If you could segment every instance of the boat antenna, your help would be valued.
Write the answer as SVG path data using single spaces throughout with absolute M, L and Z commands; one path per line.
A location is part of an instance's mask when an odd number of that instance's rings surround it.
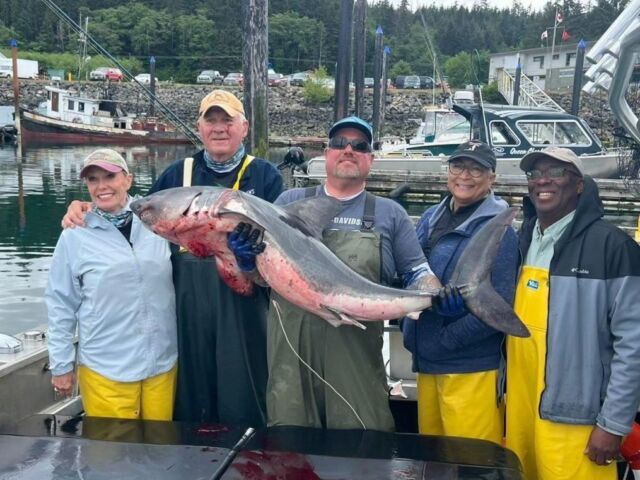
M 74 31 L 80 35 L 100 54 L 106 57 L 118 67 L 128 79 L 134 79 L 133 75 L 114 57 L 103 47 L 86 31 L 70 17 L 51 0 L 42 0 L 43 3 L 61 20 L 67 23 Z M 141 87 L 147 96 L 157 104 L 162 112 L 167 118 L 173 124 L 196 146 L 200 145 L 201 141 L 198 135 L 172 111 L 169 107 L 150 91 L 147 87 L 136 81 L 139 87 Z
M 477 83 L 478 87 L 478 91 L 480 104 L 482 115 L 486 141 L 487 145 L 491 146 L 491 139 L 489 135 L 488 127 L 482 94 L 482 86 L 478 76 L 478 72 L 480 71 L 480 63 L 481 59 L 478 50 L 474 48 L 475 53 L 478 61 L 478 67 L 477 72 L 473 65 L 473 62 L 471 62 L 472 71 Z
M 440 82 L 443 93 L 447 94 L 447 89 L 445 88 L 444 79 L 442 75 L 438 64 L 437 57 L 429 32 L 422 8 L 419 9 L 422 26 L 423 24 L 423 36 L 428 49 L 432 57 L 434 72 L 435 70 L 435 75 Z M 437 80 L 434 78 L 434 82 Z

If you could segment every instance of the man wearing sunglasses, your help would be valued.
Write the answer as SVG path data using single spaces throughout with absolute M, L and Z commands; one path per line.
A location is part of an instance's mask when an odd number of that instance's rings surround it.
M 640 402 L 640 248 L 632 238 L 603 219 L 603 208 L 595 181 L 585 174 L 581 161 L 570 149 L 549 147 L 541 151 L 529 153 L 522 158 L 520 166 L 527 176 L 529 197 L 524 200 L 525 217 L 520 234 L 522 262 L 513 308 L 529 329 L 532 337 L 525 339 L 507 338 L 507 400 L 506 431 L 507 447 L 516 452 L 523 464 L 526 479 L 616 479 L 616 459 L 622 437 L 629 433 Z
M 503 406 L 499 400 L 499 386 L 504 384 L 504 359 L 502 353 L 504 335 L 481 321 L 465 309 L 461 296 L 455 295 L 456 300 L 422 312 L 419 321 L 403 320 L 402 327 L 405 347 L 412 353 L 414 370 L 417 375 L 419 433 L 430 435 L 445 435 L 489 440 L 500 444 L 503 437 Z M 417 225 L 417 233 L 422 249 L 434 272 L 443 284 L 448 283 L 463 251 L 471 239 L 487 222 L 507 208 L 508 204 L 494 195 L 491 189 L 495 178 L 496 156 L 488 145 L 475 139 L 459 146 L 449 158 L 447 183 L 449 194 L 438 204 L 426 210 Z M 511 305 L 513 299 L 517 271 L 518 255 L 517 235 L 511 227 L 505 234 L 492 269 L 491 279 L 495 290 Z
M 366 331 L 354 326 L 333 327 L 323 320 L 295 306 L 272 292 L 271 298 L 278 303 L 279 314 L 272 305 L 269 313 L 268 328 L 268 354 L 269 376 L 267 391 L 268 425 L 290 425 L 338 429 L 370 429 L 386 431 L 394 430 L 394 422 L 389 406 L 388 388 L 381 349 L 383 322 L 368 322 Z M 325 184 L 315 187 L 285 191 L 274 203 L 283 205 L 307 198 L 329 195 L 342 201 L 343 208 L 323 232 L 323 241 L 336 255 L 357 272 L 375 282 L 389 284 L 397 274 L 406 285 L 440 287 L 437 277 L 433 276 L 422 252 L 413 226 L 405 210 L 398 204 L 388 199 L 375 196 L 365 191 L 365 180 L 373 163 L 371 126 L 358 117 L 349 117 L 336 122 L 330 129 L 328 146 L 325 150 L 327 180 Z M 320 375 L 330 386 L 315 376 L 308 366 Z M 293 350 L 309 365 L 303 365 Z

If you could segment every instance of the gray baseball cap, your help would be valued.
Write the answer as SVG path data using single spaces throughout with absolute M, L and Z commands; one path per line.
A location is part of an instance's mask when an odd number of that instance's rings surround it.
M 526 172 L 532 169 L 536 161 L 543 158 L 550 158 L 565 163 L 573 165 L 580 175 L 580 176 L 584 176 L 584 168 L 581 160 L 571 149 L 555 146 L 551 146 L 540 151 L 530 152 L 523 157 L 520 162 L 520 169 Z

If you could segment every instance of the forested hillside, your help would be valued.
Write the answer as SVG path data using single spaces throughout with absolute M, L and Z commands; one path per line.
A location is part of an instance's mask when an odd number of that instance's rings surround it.
M 609 0 L 592 0 L 589 7 L 578 0 L 566 0 L 555 4 L 547 3 L 541 11 L 528 11 L 516 0 L 508 11 L 490 8 L 481 0 L 470 10 L 460 7 L 441 8 L 427 7 L 414 12 L 409 8 L 414 2 L 404 0 L 399 7 L 393 7 L 388 0 L 378 0 L 369 2 L 368 17 L 367 75 L 371 74 L 375 27 L 382 26 L 386 45 L 391 47 L 390 66 L 393 72 L 429 75 L 432 70 L 432 59 L 424 36 L 429 35 L 436 46 L 439 62 L 443 65 L 462 62 L 480 64 L 479 79 L 486 79 L 486 53 L 541 46 L 541 33 L 553 26 L 557 7 L 563 19 L 559 26 L 557 43 L 561 41 L 561 33 L 566 30 L 570 41 L 597 39 L 626 5 L 627 1 Z M 193 79 L 194 72 L 206 68 L 214 68 L 225 72 L 241 69 L 241 0 L 57 0 L 57 5 L 76 21 L 89 17 L 89 33 L 114 55 L 124 59 L 139 59 L 134 63 L 143 69 L 149 56 L 155 55 L 160 78 Z M 335 67 L 340 0 L 269 0 L 269 29 L 270 61 L 277 71 L 285 73 L 314 68 L 323 64 L 330 73 Z M 33 51 L 78 54 L 79 46 L 78 37 L 39 0 L 0 0 L 0 45 L 6 48 L 9 38 L 17 38 L 21 51 Z

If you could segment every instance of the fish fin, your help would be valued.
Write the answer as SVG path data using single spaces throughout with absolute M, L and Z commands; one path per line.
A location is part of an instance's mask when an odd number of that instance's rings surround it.
M 524 324 L 517 316 L 512 308 L 494 289 L 489 278 L 503 237 L 511 225 L 519 209 L 515 208 L 508 208 L 487 222 L 470 240 L 459 259 L 449 281 L 458 288 L 469 311 L 486 324 L 502 332 L 519 337 L 528 337 L 530 333 Z
M 487 278 L 475 287 L 470 284 L 458 287 L 466 306 L 471 313 L 488 325 L 500 331 L 513 336 L 526 338 L 530 336 L 530 332 L 524 324 L 516 314 L 512 307 L 495 291 L 489 279 Z
M 418 311 L 419 312 L 410 312 L 405 316 L 413 320 L 418 320 L 422 312 Z
M 342 202 L 332 197 L 322 195 L 314 197 L 306 198 L 281 207 L 287 214 L 281 219 L 290 226 L 299 230 L 308 235 L 318 239 L 322 238 L 322 233 L 325 228 L 343 208 Z
M 331 307 L 325 305 L 321 305 L 321 307 L 331 313 L 331 314 L 336 320 L 332 322 L 331 320 L 327 319 L 332 325 L 336 327 L 344 324 L 348 325 L 352 325 L 362 329 L 362 330 L 366 330 L 366 326 L 359 322 L 353 318 Z
M 231 256 L 216 257 L 216 266 L 219 274 L 223 281 L 235 292 L 240 295 L 249 296 L 253 294 L 253 282 L 247 275 L 240 271 L 232 254 Z

